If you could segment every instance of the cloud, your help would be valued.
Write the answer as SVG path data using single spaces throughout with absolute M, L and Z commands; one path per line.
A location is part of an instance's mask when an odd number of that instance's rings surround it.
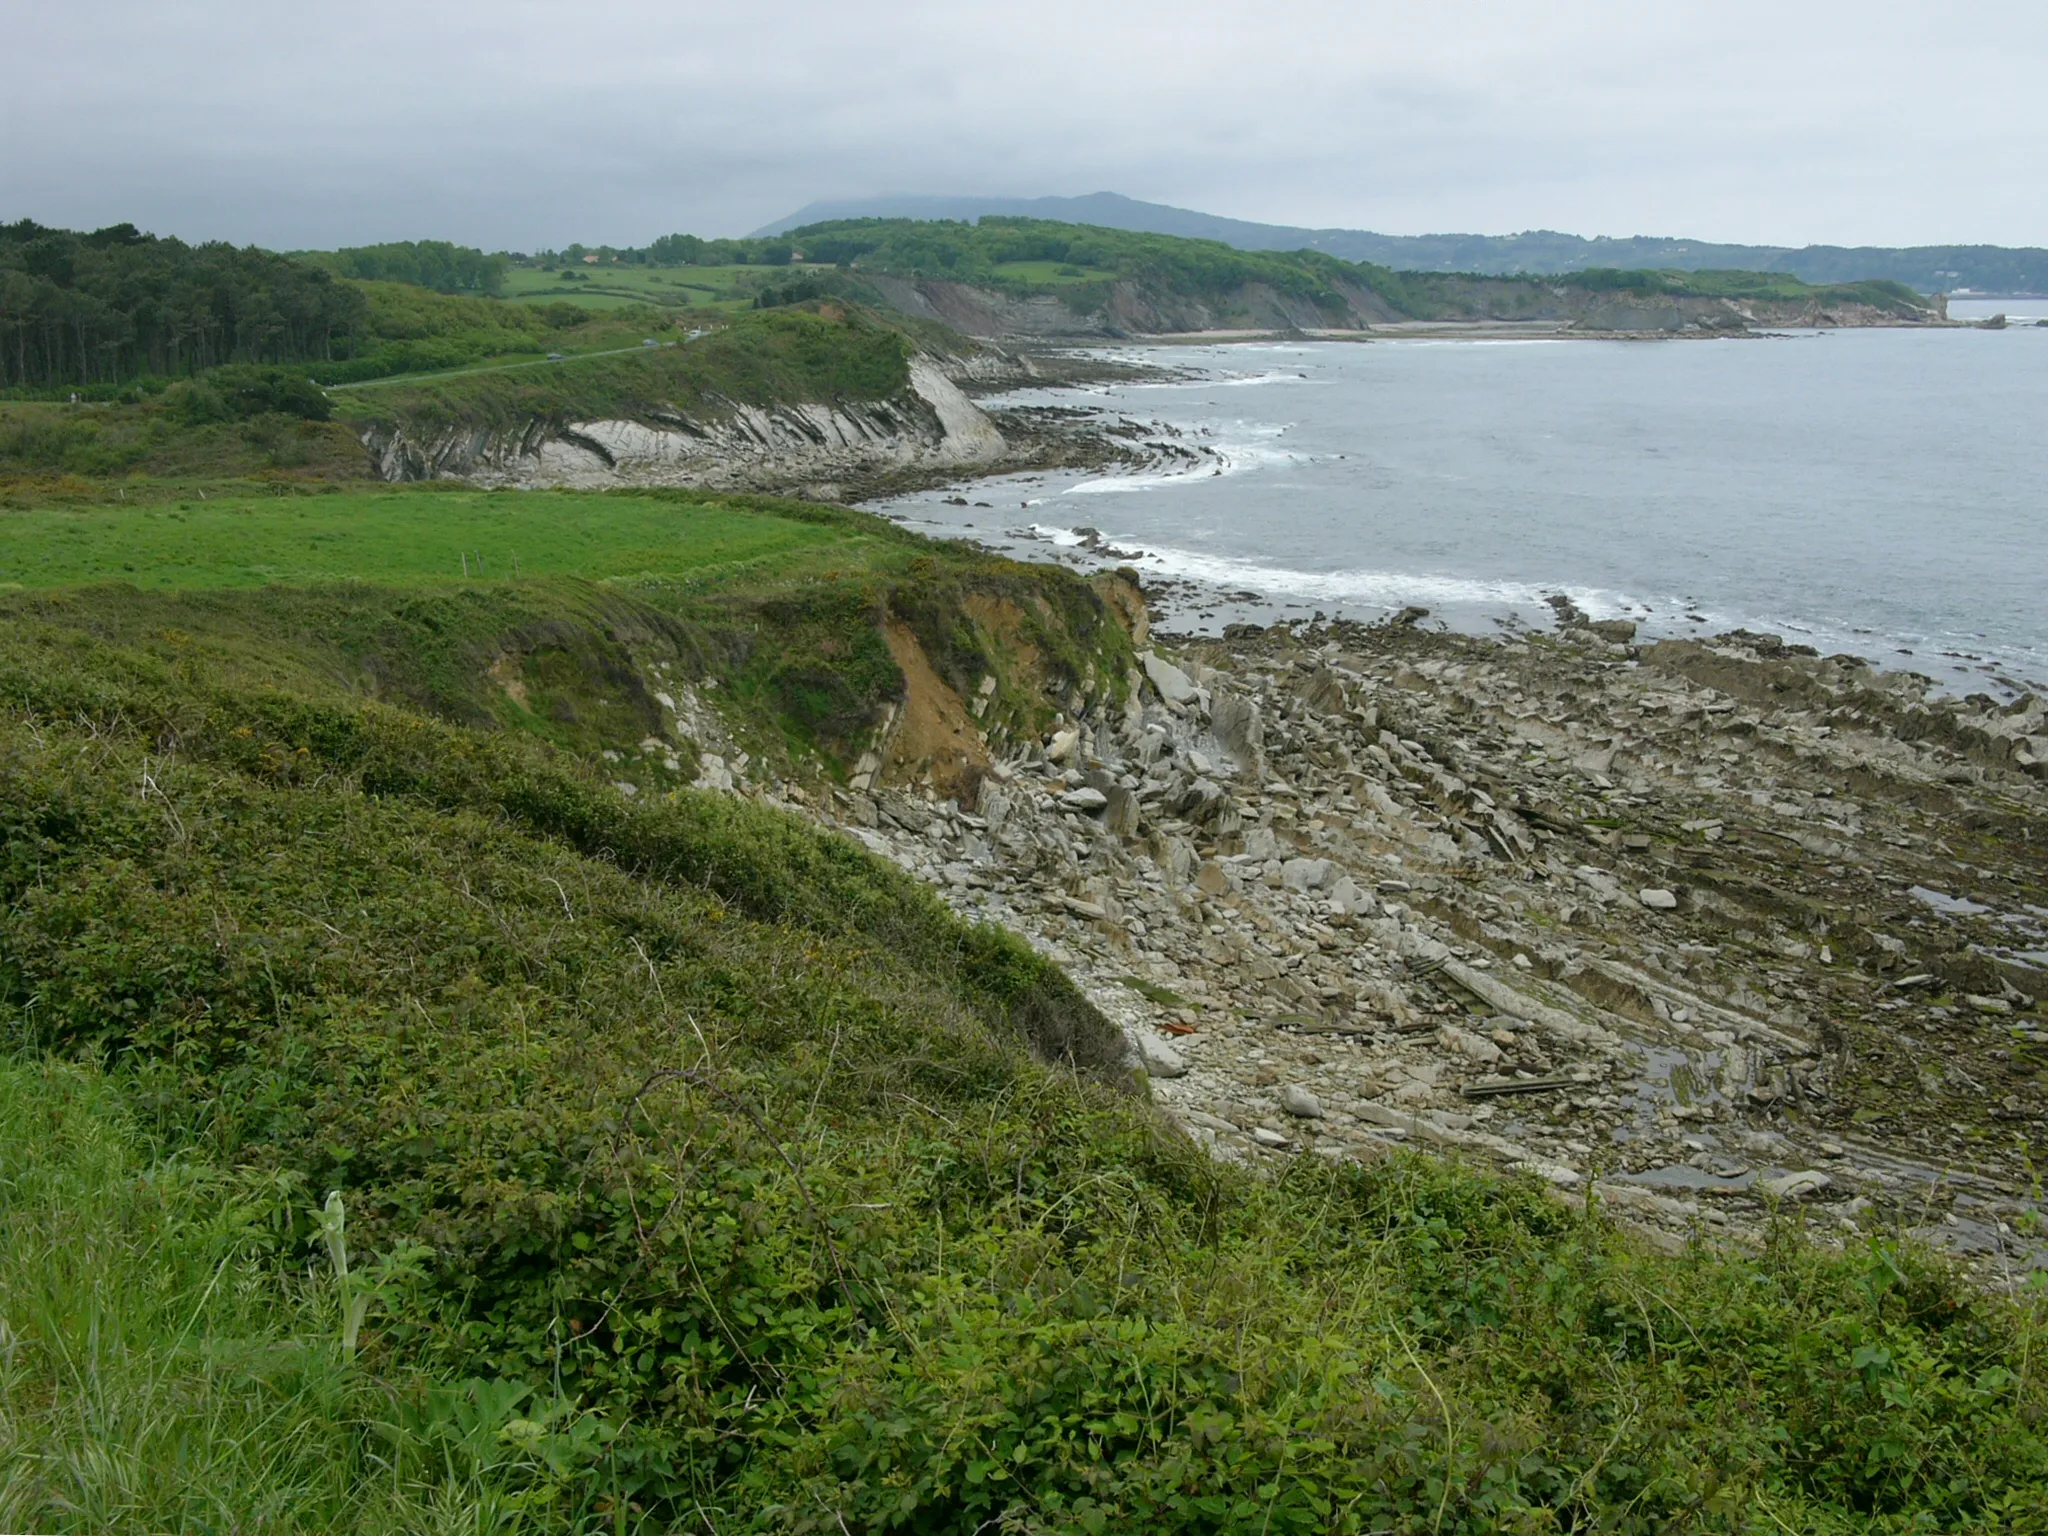
M 1930 9 L 1889 0 L 1664 5 L 1587 0 L 1547 7 L 1483 0 L 1438 9 L 1373 0 L 1282 0 L 1256 8 L 1197 0 L 1044 0 L 1032 7 L 793 0 L 771 6 L 616 0 L 602 8 L 512 0 L 369 0 L 341 10 L 235 0 L 85 0 L 18 13 L 10 22 L 11 88 L 0 104 L 0 215 L 87 226 L 126 219 L 166 232 L 300 246 L 432 235 L 507 248 L 743 231 L 812 199 L 889 192 L 1074 193 L 1105 189 L 1251 218 L 1407 232 L 1543 228 L 1794 242 L 2048 241 L 2048 203 L 2029 192 L 2048 133 L 2048 7 L 1984 0 L 1938 25 Z

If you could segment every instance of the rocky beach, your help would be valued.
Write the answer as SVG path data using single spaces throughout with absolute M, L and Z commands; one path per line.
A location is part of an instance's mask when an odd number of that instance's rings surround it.
M 1109 577 L 1147 650 L 1121 707 L 1073 694 L 1065 725 L 1037 740 L 994 747 L 975 725 L 980 700 L 959 697 L 911 657 L 909 699 L 849 787 L 791 801 L 929 881 L 961 912 L 1015 929 L 1064 965 L 1120 1025 L 1160 1110 L 1220 1159 L 1371 1158 L 1403 1142 L 1534 1174 L 1571 1202 L 1592 1199 L 1671 1245 L 1698 1235 L 1750 1243 L 1787 1213 L 1847 1242 L 1866 1228 L 1909 1228 L 2001 1286 L 2048 1262 L 2033 1185 L 2048 1047 L 2048 869 L 2048 717 L 2040 701 L 1932 698 L 1925 680 L 1746 633 L 1638 646 L 1628 624 L 1590 624 L 1563 603 L 1556 632 L 1492 639 L 1431 632 L 1412 622 L 1287 624 L 1174 643 L 1150 634 L 1130 583 Z M 712 753 L 704 782 L 749 793 L 744 770 Z M 715 744 L 717 721 L 688 706 L 690 732 Z

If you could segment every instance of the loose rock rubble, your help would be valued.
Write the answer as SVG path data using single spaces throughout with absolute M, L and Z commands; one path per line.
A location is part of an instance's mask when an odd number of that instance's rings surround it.
M 1676 1243 L 1702 1230 L 1749 1237 L 1776 1208 L 1799 1205 L 1828 1231 L 1904 1225 L 1970 1259 L 1995 1283 L 2048 1260 L 2030 1195 L 2031 1153 L 2048 1109 L 2037 1072 L 2048 1051 L 2041 1001 L 2048 976 L 2048 717 L 2039 701 L 1932 700 L 1926 681 L 1744 635 L 1635 647 L 1625 626 L 1596 630 L 1567 613 L 1561 634 L 1481 640 L 1395 625 L 1283 625 L 1146 653 L 1126 706 L 1082 714 L 989 768 L 971 808 L 911 786 L 834 794 L 815 813 L 935 884 L 959 911 L 1027 934 L 1125 1028 L 1157 1102 L 1218 1158 L 1371 1157 L 1395 1142 L 1449 1150 L 1532 1173 Z

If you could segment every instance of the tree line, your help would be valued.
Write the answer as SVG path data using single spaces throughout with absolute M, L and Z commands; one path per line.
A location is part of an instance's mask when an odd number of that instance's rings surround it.
M 404 282 L 446 294 L 494 296 L 501 291 L 509 260 L 505 254 L 488 254 L 476 248 L 458 246 L 446 241 L 429 240 L 386 243 L 328 251 L 293 252 L 295 258 L 324 268 L 339 276 L 365 280 Z
M 0 226 L 0 387 L 122 384 L 148 376 L 177 378 L 229 363 L 284 364 L 351 356 L 365 333 L 369 311 L 363 293 L 325 269 L 254 248 L 213 241 L 195 245 L 142 233 L 126 222 L 84 234 L 23 220 Z

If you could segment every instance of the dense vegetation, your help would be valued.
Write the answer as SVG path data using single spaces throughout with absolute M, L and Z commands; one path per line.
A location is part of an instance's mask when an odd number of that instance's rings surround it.
M 1034 288 L 1058 281 L 1130 279 L 1178 294 L 1215 297 L 1257 282 L 1339 312 L 1347 306 L 1340 287 L 1369 291 L 1402 313 L 1408 305 L 1400 277 L 1386 269 L 1349 263 L 1314 252 L 1244 252 L 1217 242 L 1144 234 L 1021 218 L 989 217 L 975 224 L 894 219 L 864 219 L 814 225 L 791 232 L 790 237 L 807 261 L 835 263 L 859 271 Z
M 294 252 L 295 258 L 348 278 L 412 284 L 447 294 L 495 295 L 501 289 L 509 258 L 440 240 L 389 243 L 327 251 Z
M 1907 248 L 1812 246 L 1800 248 L 1730 244 L 1660 237 L 1584 237 L 1543 229 L 1496 236 L 1452 233 L 1400 237 L 1360 230 L 1261 224 L 1101 192 L 1077 198 L 892 197 L 812 205 L 784 223 L 789 228 L 863 217 L 971 220 L 998 214 L 1218 241 L 1246 250 L 1291 251 L 1309 249 L 1402 272 L 1491 275 L 1554 275 L 1600 268 L 1667 270 L 1736 270 L 1789 274 L 1812 285 L 1893 280 L 1925 295 L 1966 288 L 1995 293 L 2048 293 L 2048 250 L 1980 245 L 1923 246 Z
M 633 417 L 673 408 L 721 410 L 732 404 L 766 406 L 801 401 L 875 400 L 891 397 L 906 388 L 911 347 L 902 330 L 857 307 L 827 306 L 825 310 L 783 309 L 748 315 L 684 345 L 641 349 L 621 355 L 402 384 L 341 398 L 345 414 L 364 420 L 400 417 L 426 427 L 463 423 L 505 426 L 537 419 Z
M 793 246 L 788 238 L 728 238 L 706 239 L 690 234 L 675 233 L 659 237 L 643 247 L 601 245 L 590 248 L 575 242 L 558 251 L 547 250 L 522 258 L 545 268 L 582 263 L 586 257 L 595 257 L 599 265 L 617 264 L 660 267 L 697 266 L 711 267 L 739 265 L 786 266 L 793 260 Z
M 1877 1236 L 1830 1253 L 1784 1223 L 1760 1252 L 1656 1254 L 1528 1183 L 1401 1155 L 1361 1168 L 1303 1158 L 1275 1179 L 1216 1166 L 1115 1085 L 1116 1037 L 1056 969 L 1011 938 L 960 923 L 906 876 L 761 804 L 676 789 L 600 755 L 666 729 L 649 695 L 655 669 L 723 698 L 763 739 L 836 686 L 852 718 L 902 686 L 876 631 L 884 610 L 910 618 L 934 656 L 1000 669 L 1029 648 L 1118 676 L 1129 651 L 1077 578 L 926 543 L 865 515 L 780 503 L 389 491 L 388 525 L 447 519 L 459 543 L 502 514 L 606 529 L 579 576 L 460 578 L 345 544 L 323 569 L 377 580 L 219 589 L 188 570 L 169 592 L 107 585 L 0 593 L 0 1049 L 0 1525 L 12 1529 L 1387 1532 L 2040 1530 L 2048 1498 L 2040 1304 L 1974 1295 L 1914 1248 Z M 228 533 L 311 548 L 319 498 L 185 508 L 225 567 Z M 13 569 L 80 577 L 77 512 L 22 511 Z M 1005 644 L 964 617 L 967 592 L 1004 593 L 1040 627 Z M 858 736 L 784 735 L 787 771 Z M 668 564 L 633 557 L 666 514 Z M 121 547 L 106 507 L 85 542 Z
M 125 223 L 84 235 L 23 221 L 0 227 L 0 387 L 121 384 L 144 376 L 175 377 L 226 363 L 297 363 L 350 355 L 367 327 L 367 307 L 361 294 L 325 271 L 259 250 L 214 241 L 196 246 L 143 234 Z
M 1723 270 L 1657 270 L 1594 268 L 1551 279 L 1529 279 L 1590 292 L 1672 296 L 1867 304 L 1878 309 L 1911 312 L 1924 308 L 1922 296 L 1900 283 L 1881 279 L 1816 286 L 1782 273 Z

